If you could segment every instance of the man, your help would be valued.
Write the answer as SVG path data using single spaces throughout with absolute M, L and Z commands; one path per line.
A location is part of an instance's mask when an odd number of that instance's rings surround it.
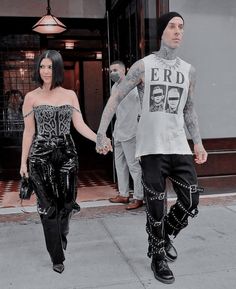
M 107 127 L 118 104 L 127 94 L 130 90 L 137 86 L 142 100 L 142 109 L 136 136 L 136 157 L 140 158 L 142 170 L 142 178 L 146 203 L 147 223 L 146 228 L 148 235 L 148 256 L 152 258 L 151 267 L 154 273 L 155 278 L 164 283 L 173 283 L 175 279 L 173 274 L 168 265 L 167 261 L 174 261 L 177 256 L 170 239 L 171 235 L 176 237 L 181 230 L 188 225 L 188 217 L 196 216 L 200 189 L 197 185 L 197 178 L 193 158 L 184 129 L 184 122 L 194 143 L 194 159 L 197 164 L 201 164 L 207 161 L 207 153 L 203 147 L 200 135 L 197 117 L 193 104 L 193 95 L 195 83 L 195 69 L 189 64 L 176 56 L 176 52 L 182 40 L 183 35 L 184 21 L 182 16 L 175 12 L 170 12 L 161 16 L 157 22 L 158 36 L 161 41 L 160 50 L 147 56 L 133 64 L 125 78 L 116 91 L 110 98 L 104 111 L 98 132 L 97 145 L 97 152 L 106 153 L 110 148 L 109 143 L 105 141 Z M 182 89 L 182 94 L 178 106 L 177 113 L 169 113 L 165 111 L 150 111 L 150 91 L 151 85 L 162 85 L 166 87 L 166 93 L 171 85 Z M 177 201 L 165 215 L 165 189 L 167 177 L 171 181 L 177 196 Z
M 113 135 L 114 141 L 114 148 L 115 164 L 118 182 L 119 193 L 116 197 L 108 199 L 111 203 L 129 203 L 129 194 L 130 190 L 129 181 L 129 172 L 132 178 L 134 190 L 133 195 L 133 202 L 126 206 L 127 210 L 137 209 L 143 205 L 143 188 L 141 182 L 141 168 L 139 162 L 135 157 L 136 141 L 136 134 L 138 122 L 138 118 L 141 110 L 139 97 L 137 88 L 134 88 L 125 99 L 122 100 L 117 109 L 116 114 L 116 118 Z M 110 67 L 110 75 L 111 79 L 114 83 L 111 92 L 113 94 L 125 76 L 125 66 L 123 62 L 119 61 L 114 61 Z

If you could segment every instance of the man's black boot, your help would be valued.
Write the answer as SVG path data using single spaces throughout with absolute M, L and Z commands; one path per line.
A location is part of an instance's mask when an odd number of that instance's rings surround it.
M 177 258 L 178 254 L 176 249 L 173 245 L 171 239 L 170 241 L 169 236 L 165 241 L 165 249 L 167 262 L 168 261 L 174 262 Z
M 172 284 L 175 280 L 174 276 L 172 272 L 168 266 L 167 262 L 164 258 L 164 260 L 158 260 L 157 258 L 153 257 L 152 259 L 151 268 L 154 274 L 155 278 L 163 283 L 168 284 Z

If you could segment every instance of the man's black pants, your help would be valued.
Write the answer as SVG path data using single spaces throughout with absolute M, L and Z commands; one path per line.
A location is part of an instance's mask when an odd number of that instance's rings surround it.
M 141 156 L 142 178 L 144 189 L 144 194 L 146 203 L 147 223 L 146 228 L 148 235 L 149 246 L 148 251 L 148 256 L 150 257 L 154 255 L 161 260 L 165 258 L 165 243 L 168 239 L 170 234 L 176 236 L 180 231 L 182 229 L 187 226 L 189 216 L 194 217 L 197 213 L 197 206 L 199 202 L 199 192 L 197 186 L 197 177 L 192 155 L 167 155 L 158 154 L 154 155 Z M 177 195 L 177 202 L 172 206 L 167 215 L 165 207 L 166 194 L 165 190 L 166 186 L 166 178 L 168 178 L 172 181 L 173 187 Z

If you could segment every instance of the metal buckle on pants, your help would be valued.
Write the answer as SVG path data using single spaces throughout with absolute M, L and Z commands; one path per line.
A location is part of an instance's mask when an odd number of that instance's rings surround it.
M 190 185 L 189 187 L 190 193 L 194 193 L 198 192 L 198 188 L 197 185 Z
M 159 200 L 163 200 L 165 197 L 165 192 L 163 192 L 159 194 L 158 199 Z

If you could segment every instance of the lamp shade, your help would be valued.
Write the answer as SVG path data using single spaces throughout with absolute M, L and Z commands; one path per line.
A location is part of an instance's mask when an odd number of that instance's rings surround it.
M 55 17 L 52 15 L 45 15 L 32 27 L 33 31 L 44 34 L 49 34 L 60 33 L 66 30 L 66 26 Z
M 50 5 L 50 1 L 48 0 L 47 14 L 42 17 L 32 28 L 33 31 L 43 34 L 55 34 L 60 33 L 66 30 L 66 26 L 53 15 L 51 14 L 50 9 L 51 11 Z

